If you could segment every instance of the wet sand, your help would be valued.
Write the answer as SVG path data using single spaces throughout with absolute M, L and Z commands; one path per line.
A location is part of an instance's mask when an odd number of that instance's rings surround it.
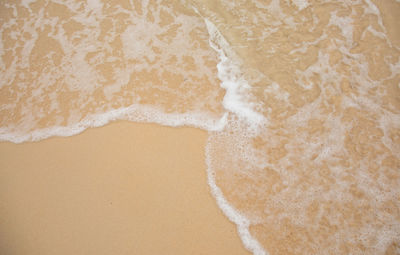
M 196 110 L 221 117 L 225 110 L 243 117 L 236 107 L 223 106 L 225 92 L 233 91 L 222 84 L 231 78 L 219 78 L 216 68 L 218 59 L 208 42 L 214 35 L 220 49 L 235 49 L 230 59 L 244 60 L 239 68 L 252 85 L 245 99 L 260 105 L 259 113 L 263 113 L 273 124 L 253 139 L 245 129 L 235 133 L 232 125 L 211 139 L 214 179 L 230 204 L 237 208 L 251 220 L 247 230 L 272 254 L 349 254 L 399 254 L 399 184 L 399 71 L 398 58 L 400 4 L 394 1 L 374 1 L 379 10 L 357 3 L 334 1 L 302 11 L 287 1 L 266 1 L 273 3 L 267 9 L 237 2 L 232 9 L 230 1 L 193 1 L 194 7 L 213 24 L 210 30 L 192 9 L 179 3 L 170 10 L 168 1 L 162 9 L 155 4 L 132 6 L 126 2 L 103 5 L 90 0 L 84 8 L 75 5 L 75 13 L 65 11 L 66 6 L 36 1 L 26 10 L 9 8 L 8 3 L 0 5 L 4 17 L 5 73 L 0 98 L 2 105 L 1 117 L 7 140 L 22 141 L 27 138 L 14 136 L 13 130 L 36 130 L 61 125 L 70 127 L 91 114 L 138 105 L 161 107 L 167 113 L 184 113 Z M 0 142 L 0 254 L 247 254 L 238 237 L 235 226 L 224 217 L 210 194 L 206 179 L 204 152 L 206 133 L 201 130 L 119 122 L 69 138 L 53 138 L 36 143 L 14 144 Z M 161 121 L 158 114 L 144 117 L 134 109 L 131 120 Z M 241 144 L 256 150 L 256 158 L 247 157 Z M 226 47 L 213 32 L 219 30 L 227 40 Z M 31 50 L 20 45 L 36 45 Z M 173 118 L 166 122 L 176 125 Z
M 0 252 L 5 255 L 18 254 L 42 255 L 51 254 L 244 254 L 250 254 L 243 246 L 236 231 L 236 226 L 227 219 L 218 207 L 209 190 L 207 183 L 204 149 L 206 140 L 206 132 L 190 128 L 172 128 L 149 124 L 118 122 L 99 128 L 90 129 L 77 136 L 51 138 L 39 142 L 18 144 L 0 142 Z

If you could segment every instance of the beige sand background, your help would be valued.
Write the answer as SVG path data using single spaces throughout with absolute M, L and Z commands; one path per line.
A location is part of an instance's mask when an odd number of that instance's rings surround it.
M 207 183 L 204 149 L 206 140 L 206 133 L 200 130 L 189 128 L 172 128 L 149 124 L 118 122 L 99 128 L 90 129 L 79 135 L 65 138 L 56 137 L 38 142 L 18 144 L 0 142 L 0 250 L 2 255 L 21 254 L 37 255 L 75 254 L 250 254 L 244 248 L 237 234 L 235 225 L 222 214 L 210 192 Z
M 65 138 L 53 138 L 35 143 L 14 144 L 10 143 L 0 143 L 0 255 L 17 254 L 175 254 L 249 254 L 243 247 L 237 234 L 235 226 L 220 211 L 210 193 L 206 180 L 206 167 L 204 161 L 205 132 L 188 128 L 171 128 L 148 124 L 141 124 L 118 122 L 99 128 L 86 130 L 82 135 Z M 388 30 L 388 37 L 397 45 L 400 41 L 398 22 L 399 5 L 393 1 L 374 1 L 383 13 L 383 21 Z

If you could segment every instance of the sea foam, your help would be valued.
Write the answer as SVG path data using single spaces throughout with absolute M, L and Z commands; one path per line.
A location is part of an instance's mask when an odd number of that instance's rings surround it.
M 72 17 L 65 21 L 53 17 L 50 9 L 36 13 L 31 12 L 22 29 L 16 27 L 17 9 L 9 10 L 10 21 L 3 24 L 1 42 L 2 58 L 14 53 L 12 61 L 2 61 L 0 87 L 4 102 L 0 109 L 3 117 L 0 129 L 0 140 L 15 142 L 36 141 L 50 137 L 75 135 L 91 127 L 98 127 L 117 120 L 152 123 L 170 126 L 191 126 L 209 131 L 206 153 L 208 183 L 219 206 L 228 218 L 237 225 L 239 234 L 246 248 L 256 254 L 268 254 L 268 247 L 280 254 L 349 254 L 382 254 L 393 245 L 397 247 L 400 225 L 394 212 L 398 211 L 399 180 L 397 168 L 400 151 L 398 143 L 399 110 L 396 100 L 399 87 L 397 78 L 400 71 L 398 48 L 390 40 L 379 9 L 370 1 L 328 1 L 312 4 L 308 1 L 272 1 L 267 5 L 262 1 L 254 0 L 249 3 L 219 1 L 211 4 L 206 1 L 186 1 L 175 9 L 168 3 L 144 1 L 130 2 L 131 7 L 115 6 L 92 0 L 87 3 L 71 2 L 64 6 Z M 34 47 L 40 38 L 49 45 L 49 51 L 40 52 Z M 4 46 L 11 41 L 23 46 L 21 51 Z M 253 74 L 261 74 L 256 82 L 245 79 Z M 24 0 L 21 7 L 28 9 L 33 1 Z M 48 118 L 45 127 L 35 127 Z M 70 32 L 67 28 L 73 26 L 77 31 Z
M 125 108 L 120 108 L 103 113 L 89 116 L 73 125 L 65 126 L 57 126 L 34 130 L 28 134 L 11 131 L 4 127 L 0 128 L 0 140 L 18 143 L 29 141 L 39 141 L 50 137 L 57 136 L 64 137 L 76 135 L 82 132 L 88 128 L 103 126 L 111 122 L 119 120 L 125 120 L 142 123 L 154 123 L 172 127 L 187 126 L 194 127 L 209 131 L 217 131 L 223 129 L 227 122 L 227 114 L 224 114 L 222 118 L 218 119 L 212 119 L 206 114 L 193 112 L 183 113 L 166 113 L 161 109 L 155 107 L 136 104 Z
M 239 66 L 236 62 L 238 58 L 234 56 L 234 52 L 230 48 L 229 44 L 212 22 L 205 18 L 205 23 L 210 36 L 209 42 L 211 47 L 217 52 L 220 59 L 220 61 L 217 65 L 218 71 L 218 76 L 221 81 L 220 86 L 226 90 L 226 94 L 223 100 L 223 104 L 226 109 L 236 114 L 240 117 L 246 120 L 253 125 L 261 125 L 266 121 L 263 115 L 260 114 L 254 110 L 254 106 L 243 98 L 247 91 L 251 88 L 247 81 L 244 78 Z M 231 57 L 227 57 L 228 53 Z

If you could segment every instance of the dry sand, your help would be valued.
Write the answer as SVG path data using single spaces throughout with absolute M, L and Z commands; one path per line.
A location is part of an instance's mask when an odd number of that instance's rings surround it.
M 190 128 L 172 128 L 149 124 L 118 122 L 99 128 L 90 129 L 79 135 L 65 138 L 53 138 L 33 143 L 16 144 L 8 143 L 0 143 L 0 250 L 3 255 L 20 254 L 38 255 L 119 254 L 251 254 L 244 249 L 236 231 L 236 227 L 222 214 L 210 192 L 207 183 L 204 149 L 206 141 L 206 132 Z

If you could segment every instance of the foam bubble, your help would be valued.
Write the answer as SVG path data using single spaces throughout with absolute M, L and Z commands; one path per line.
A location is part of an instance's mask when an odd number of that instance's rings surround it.
M 301 0 L 287 1 L 272 0 L 268 3 L 256 0 L 249 4 L 221 0 L 215 5 L 201 0 L 202 12 L 199 18 L 188 9 L 181 13 L 168 4 L 137 1 L 139 7 L 129 11 L 120 6 L 113 8 L 96 0 L 82 3 L 71 1 L 68 5 L 73 17 L 60 23 L 45 11 L 30 14 L 21 31 L 15 28 L 15 17 L 2 25 L 0 47 L 5 47 L 3 37 L 23 46 L 20 54 L 15 46 L 12 64 L 1 74 L 0 89 L 13 100 L 0 108 L 8 119 L 1 120 L 8 125 L 0 128 L 0 139 L 14 142 L 35 141 L 50 137 L 75 135 L 90 127 L 98 127 L 117 120 L 156 123 L 169 126 L 191 126 L 210 131 L 206 151 L 208 182 L 220 208 L 238 227 L 238 231 L 246 248 L 256 254 L 265 254 L 273 238 L 283 253 L 331 254 L 344 253 L 341 247 L 350 247 L 355 253 L 380 254 L 397 239 L 400 227 L 394 213 L 398 208 L 399 183 L 397 167 L 399 158 L 398 129 L 400 121 L 395 96 L 399 86 L 397 78 L 400 68 L 397 58 L 399 50 L 390 43 L 378 8 L 370 1 L 324 1 L 314 5 Z M 35 44 L 41 39 L 50 46 L 60 45 L 60 50 L 33 56 Z M 35 126 L 52 114 L 57 115 L 44 129 Z M 44 68 L 30 69 L 36 57 L 40 57 Z M 66 82 L 62 87 L 53 86 L 56 80 Z M 18 114 L 23 116 L 12 123 L 7 122 Z M 27 85 L 31 74 L 37 83 Z M 67 26 L 77 27 L 77 31 L 68 31 Z M 54 64 L 62 53 L 61 64 Z M 274 235 L 267 243 L 262 238 Z M 67 109 L 64 117 L 60 113 L 62 108 Z M 254 231 L 260 224 L 266 228 Z M 23 1 L 27 9 L 31 1 Z M 10 10 L 14 17 L 17 9 Z M 26 67 L 26 72 L 16 73 Z M 291 243 L 289 248 L 281 244 Z M 367 251 L 359 250 L 362 245 Z
M 223 100 L 223 104 L 226 109 L 236 114 L 256 126 L 261 124 L 267 120 L 259 113 L 254 110 L 254 106 L 243 98 L 250 86 L 241 73 L 239 66 L 233 59 L 233 57 L 229 58 L 228 55 L 234 55 L 228 43 L 213 23 L 206 18 L 205 21 L 210 37 L 209 41 L 211 46 L 218 54 L 220 61 L 217 66 L 218 70 L 218 76 L 221 81 L 221 86 L 226 90 L 226 94 Z
M 218 85 L 215 68 L 218 58 L 208 44 L 207 31 L 201 18 L 185 13 L 177 12 L 166 3 L 143 2 L 140 7 L 129 11 L 120 5 L 107 5 L 97 0 L 87 2 L 71 1 L 64 3 L 50 3 L 23 15 L 12 17 L 1 24 L 1 45 L 8 44 L 8 56 L 12 53 L 11 64 L 7 68 L 3 60 L 0 85 L 1 89 L 10 100 L 5 100 L 1 107 L 2 136 L 5 140 L 26 141 L 31 137 L 36 140 L 56 135 L 72 135 L 80 132 L 91 125 L 98 126 L 94 118 L 113 120 L 122 118 L 110 117 L 116 109 L 122 111 L 131 106 L 139 114 L 138 105 L 146 105 L 157 110 L 160 115 L 164 112 L 173 119 L 165 125 L 174 125 L 178 118 L 182 118 L 181 125 L 196 125 L 212 130 L 213 121 L 223 118 L 224 110 L 220 101 L 223 91 Z M 64 11 L 67 18 L 54 16 L 52 12 L 58 8 Z M 152 113 L 151 120 L 162 121 Z M 145 111 L 141 116 L 149 113 L 146 107 L 142 107 Z M 16 20 L 23 25 L 16 28 Z M 72 132 L 67 131 L 69 125 Z M 8 4 L 13 7 L 18 4 Z
M 183 126 L 189 126 L 198 128 L 209 131 L 215 131 L 222 130 L 225 126 L 227 122 L 227 114 L 225 114 L 219 119 L 213 119 L 207 114 L 195 112 L 189 112 L 181 114 L 177 113 L 165 113 L 163 110 L 156 107 L 135 104 L 127 107 L 108 111 L 100 114 L 90 115 L 78 122 L 71 121 L 73 124 L 66 126 L 56 126 L 34 130 L 29 133 L 13 131 L 5 127 L 0 127 L 0 141 L 8 141 L 16 143 L 20 143 L 28 141 L 39 141 L 50 137 L 57 136 L 63 137 L 76 135 L 82 132 L 88 128 L 96 127 L 100 127 L 117 120 L 127 120 L 135 122 L 148 123 L 154 123 L 162 125 L 174 127 Z
M 263 248 L 260 244 L 251 234 L 249 230 L 250 221 L 237 210 L 227 201 L 222 192 L 220 188 L 216 185 L 215 178 L 215 174 L 211 161 L 213 157 L 210 153 L 210 147 L 211 143 L 208 141 L 206 148 L 206 157 L 207 171 L 208 183 L 211 189 L 212 194 L 216 200 L 218 205 L 227 217 L 233 222 L 237 225 L 238 232 L 241 239 L 246 248 L 254 254 L 257 255 L 269 255 Z M 211 136 L 209 136 L 209 140 L 214 138 Z
M 292 0 L 292 1 L 300 11 L 308 7 L 309 5 L 308 1 L 306 0 Z

